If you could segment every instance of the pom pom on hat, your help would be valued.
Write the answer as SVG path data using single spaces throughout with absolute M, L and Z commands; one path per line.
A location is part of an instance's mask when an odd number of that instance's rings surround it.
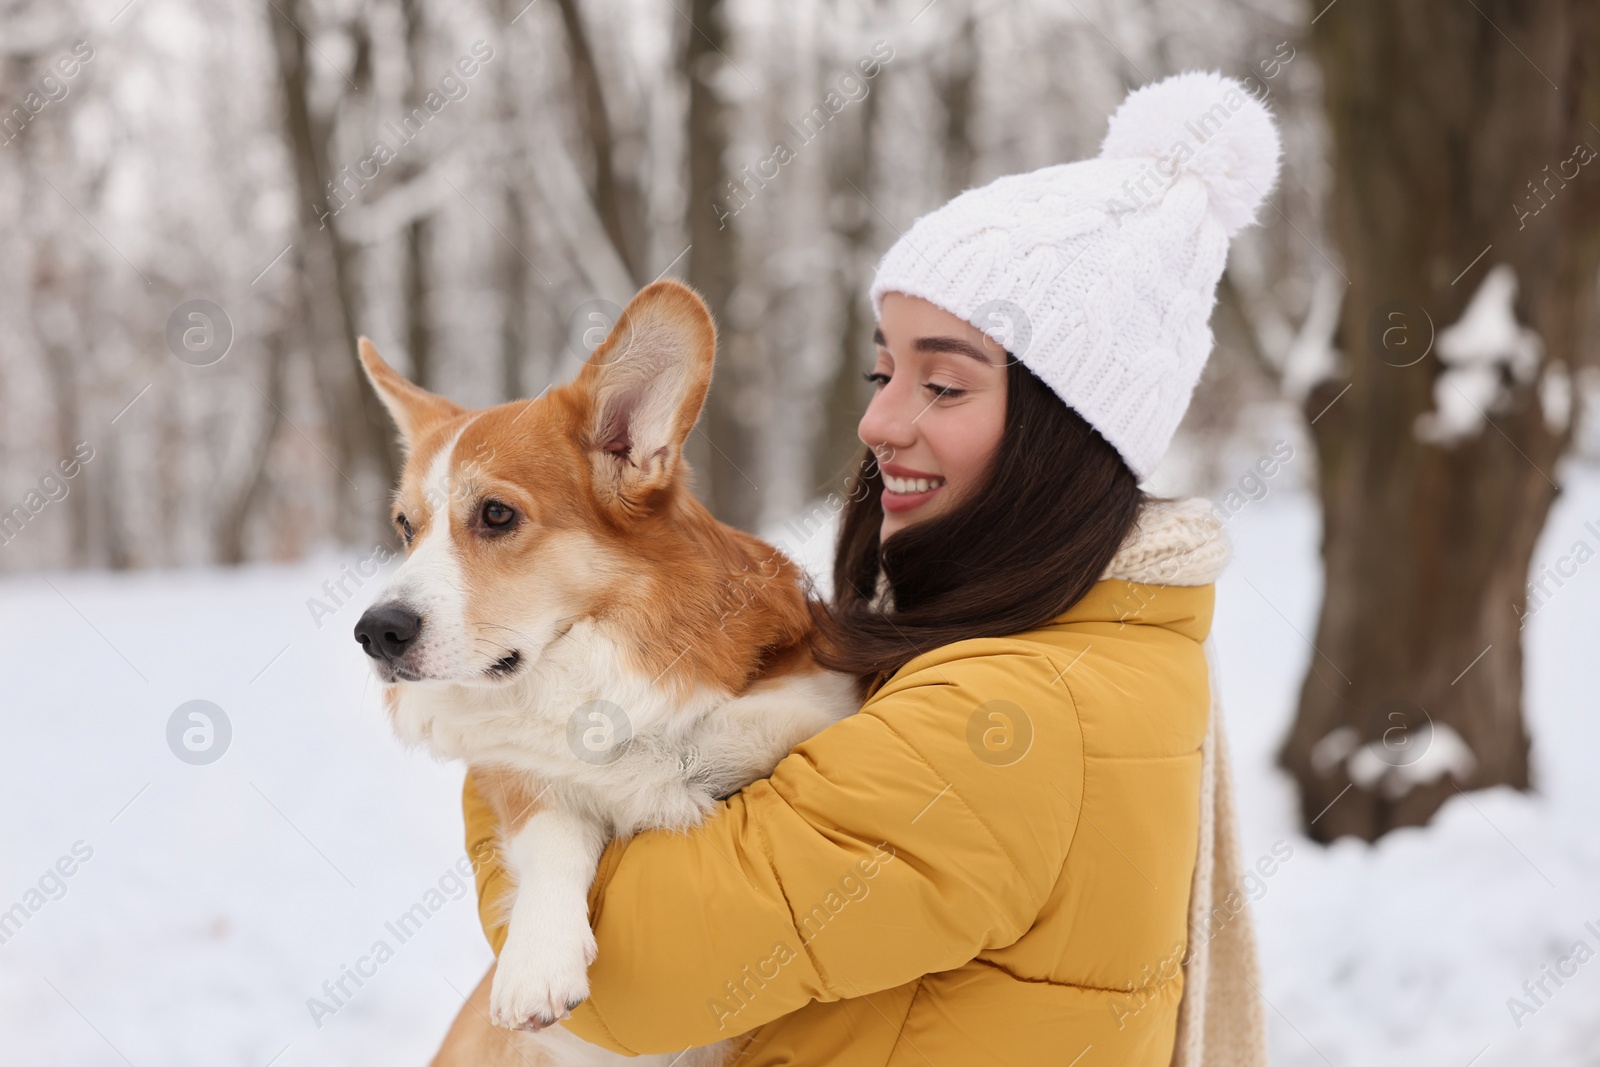
M 1255 220 L 1256 209 L 1273 187 L 1279 170 L 1280 139 L 1269 110 L 1238 81 L 1212 72 L 1194 71 L 1175 75 L 1130 92 L 1112 116 L 1099 153 L 1102 159 L 1165 159 L 1183 173 L 1198 176 L 1207 186 L 1212 212 L 1230 236 Z

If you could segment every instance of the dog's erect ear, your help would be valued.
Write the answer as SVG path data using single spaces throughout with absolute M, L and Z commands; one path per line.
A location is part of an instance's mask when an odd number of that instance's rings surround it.
M 369 381 L 397 425 L 406 449 L 431 427 L 463 413 L 465 409 L 447 399 L 429 392 L 413 384 L 388 365 L 379 355 L 371 342 L 364 336 L 358 339 L 359 357 Z
M 683 444 L 696 423 L 709 389 L 716 348 L 716 330 L 708 309 L 693 289 L 674 281 L 659 281 L 642 290 L 627 306 L 606 340 L 594 351 L 575 382 L 589 396 L 588 442 L 601 483 L 631 508 L 641 506 L 652 493 L 669 485 L 680 468 Z

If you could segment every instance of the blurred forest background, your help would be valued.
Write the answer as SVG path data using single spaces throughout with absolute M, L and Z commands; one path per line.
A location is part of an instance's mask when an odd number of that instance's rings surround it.
M 7 3 L 0 43 L 0 511 L 0 570 L 157 568 L 299 558 L 328 543 L 369 549 L 393 539 L 381 517 L 397 463 L 389 425 L 356 371 L 355 338 L 362 333 L 422 385 L 474 406 L 532 394 L 571 375 L 636 288 L 671 273 L 703 291 L 723 330 L 714 390 L 691 446 L 699 492 L 720 518 L 752 530 L 780 521 L 840 485 L 854 455 L 872 323 L 864 292 L 875 260 L 917 215 L 992 177 L 1095 154 L 1108 115 L 1129 89 L 1186 68 L 1215 68 L 1242 78 L 1277 114 L 1286 147 L 1283 177 L 1260 221 L 1236 242 L 1213 316 L 1218 345 L 1156 490 L 1209 493 L 1229 509 L 1290 484 L 1321 494 L 1329 585 L 1297 725 L 1280 758 L 1301 781 L 1306 819 L 1355 783 L 1364 791 L 1316 832 L 1370 837 L 1426 818 L 1458 783 L 1528 785 L 1518 637 L 1530 555 L 1556 491 L 1555 461 L 1594 462 L 1596 207 L 1590 144 L 1600 145 L 1596 15 L 1580 3 L 1424 4 L 1398 13 L 1375 1 L 1228 0 L 994 4 L 968 0 L 732 3 L 727 0 L 269 0 L 211 5 L 159 0 Z M 1442 769 L 1413 782 L 1361 771 L 1360 748 L 1386 738 L 1395 700 L 1435 708 L 1450 696 Z M 1448 681 L 1481 647 L 1490 658 L 1465 686 Z
M 1299 43 L 1303 14 L 1295 3 L 1106 5 L 1092 20 L 1064 5 L 805 3 L 539 1 L 467 3 L 280 0 L 212 5 L 137 0 L 126 7 L 53 2 L 8 5 L 0 95 L 8 110 L 36 90 L 47 104 L 7 137 L 0 163 L 0 213 L 7 235 L 0 357 L 1 446 L 8 504 L 84 440 L 95 450 L 44 536 L 19 537 L 0 554 L 0 567 L 153 567 L 296 557 L 324 538 L 360 544 L 378 537 L 393 464 L 389 426 L 356 373 L 354 338 L 362 332 L 421 383 L 472 405 L 529 395 L 571 376 L 619 303 L 663 272 L 704 292 L 723 329 L 715 392 L 693 459 L 702 495 L 722 519 L 745 526 L 789 513 L 836 485 L 853 453 L 872 327 L 864 292 L 874 261 L 913 219 L 961 190 L 1003 174 L 1094 154 L 1108 114 L 1131 86 L 1196 65 L 1261 76 L 1292 156 L 1276 205 L 1308 235 L 1318 235 L 1327 180 L 1315 69 Z M 1211 453 L 1230 430 L 1256 426 L 1328 266 L 1292 228 L 1278 225 L 1250 233 L 1224 289 L 1226 341 L 1187 429 Z M 226 357 L 203 368 L 175 359 L 166 338 L 169 315 L 194 298 L 219 306 L 234 333 Z M 79 42 L 88 57 L 68 79 L 54 65 Z M 55 101 L 39 87 L 52 73 L 63 87 Z

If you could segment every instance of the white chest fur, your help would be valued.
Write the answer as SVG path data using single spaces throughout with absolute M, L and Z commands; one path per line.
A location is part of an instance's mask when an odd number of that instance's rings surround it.
M 766 774 L 799 742 L 857 709 L 850 680 L 830 672 L 814 671 L 760 683 L 738 697 L 710 687 L 698 687 L 678 701 L 652 680 L 626 668 L 613 643 L 591 624 L 581 623 L 552 644 L 511 683 L 491 688 L 451 684 L 412 684 L 400 687 L 393 726 L 404 741 L 425 746 L 437 756 L 516 769 L 535 779 L 547 800 L 602 822 L 612 833 L 631 833 L 650 828 L 684 828 L 700 820 L 717 799 Z

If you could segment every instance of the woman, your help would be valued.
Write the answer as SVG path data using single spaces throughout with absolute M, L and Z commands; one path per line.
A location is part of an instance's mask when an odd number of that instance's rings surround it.
M 1210 907 L 1214 887 L 1231 888 L 1231 825 L 1204 646 L 1226 543 L 1204 503 L 1157 500 L 1138 489 L 1168 446 L 1212 344 L 1207 321 L 1231 234 L 1248 222 L 1277 175 L 1278 141 L 1269 113 L 1230 79 L 1197 72 L 1135 91 L 1113 117 L 1099 158 L 1001 179 L 924 216 L 887 252 L 874 280 L 876 392 L 859 426 L 865 493 L 842 516 L 832 604 L 818 615 L 818 660 L 863 680 L 862 710 L 812 738 L 688 834 L 647 833 L 607 848 L 589 898 L 599 954 L 590 972 L 591 994 L 562 1024 L 588 1041 L 623 1053 L 672 1052 L 740 1035 L 738 1064 L 764 1065 L 1260 1063 L 1260 1014 L 1244 995 L 1253 961 L 1245 915 Z M 495 829 L 469 778 L 465 794 L 469 854 L 479 855 Z M 479 871 L 480 914 L 496 952 L 505 935 L 491 911 L 504 875 L 491 865 Z

